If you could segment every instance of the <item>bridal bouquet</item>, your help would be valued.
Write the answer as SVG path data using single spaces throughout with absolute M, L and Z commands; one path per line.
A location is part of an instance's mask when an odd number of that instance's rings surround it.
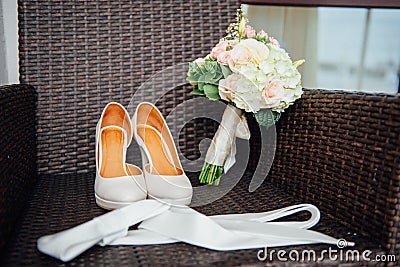
M 187 80 L 194 86 L 193 94 L 204 96 L 212 100 L 221 100 L 228 103 L 219 127 L 207 152 L 205 162 L 199 178 L 201 183 L 218 185 L 223 172 L 227 172 L 235 162 L 236 145 L 235 141 L 236 137 L 245 139 L 249 139 L 250 135 L 243 112 L 251 112 L 259 124 L 266 127 L 274 125 L 279 119 L 282 112 L 302 95 L 301 76 L 297 69 L 305 60 L 293 62 L 286 51 L 280 45 L 278 41 L 262 30 L 257 33 L 251 26 L 247 25 L 248 20 L 244 16 L 242 5 L 237 14 L 236 22 L 229 25 L 226 36 L 212 49 L 211 53 L 204 58 L 200 58 L 190 63 Z

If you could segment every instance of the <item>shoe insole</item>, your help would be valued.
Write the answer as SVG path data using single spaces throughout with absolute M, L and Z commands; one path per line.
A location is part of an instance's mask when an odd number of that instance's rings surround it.
M 137 132 L 144 142 L 148 151 L 150 155 L 151 161 L 153 165 L 152 174 L 165 175 L 180 175 L 184 172 L 178 168 L 177 168 L 172 164 L 170 159 L 166 153 L 162 140 L 158 132 L 152 128 L 144 126 L 138 126 Z
M 158 111 L 151 105 L 145 103 L 140 105 L 138 112 L 139 115 L 137 119 L 137 124 L 149 125 L 157 129 L 161 134 L 168 147 L 171 152 L 172 156 L 175 166 L 179 166 L 179 159 L 176 153 L 175 146 L 173 142 L 167 127 L 161 117 Z
M 107 109 L 106 113 L 104 114 L 101 126 L 101 128 L 108 126 L 118 126 L 125 129 L 127 132 L 129 138 L 131 135 L 131 127 L 128 116 L 126 116 L 125 112 L 121 107 L 114 104 L 111 104 Z
M 111 178 L 125 176 L 127 175 L 125 169 L 123 158 L 123 146 L 124 138 L 122 130 L 118 128 L 111 127 L 103 130 L 101 136 L 101 146 L 102 160 L 100 172 L 100 175 L 105 178 Z
M 158 130 L 161 133 L 164 123 L 153 106 L 149 105 L 146 103 L 140 105 L 139 110 L 138 109 L 137 114 L 139 114 L 137 118 L 137 124 L 147 124 L 152 126 Z

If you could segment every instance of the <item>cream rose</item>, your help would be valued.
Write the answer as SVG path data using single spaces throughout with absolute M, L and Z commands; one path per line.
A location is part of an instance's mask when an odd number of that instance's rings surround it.
M 234 94 L 235 94 L 239 79 L 240 79 L 240 75 L 236 74 L 230 74 L 226 79 L 222 79 L 219 81 L 219 85 L 218 90 L 219 88 L 219 94 L 222 99 L 228 101 L 232 101 L 234 98 Z
M 236 70 L 238 66 L 247 64 L 248 62 L 252 61 L 256 64 L 263 61 L 267 59 L 269 55 L 269 50 L 267 46 L 261 42 L 254 39 L 247 39 L 240 42 L 230 51 L 230 55 L 231 59 L 229 61 L 229 66 L 232 70 Z
M 238 44 L 238 45 L 233 48 L 230 52 L 230 57 L 228 61 L 229 65 L 230 66 L 232 70 L 234 70 L 236 66 L 243 65 L 245 65 L 250 62 L 250 61 L 252 57 L 251 51 L 247 47 L 241 46 L 241 43 Z

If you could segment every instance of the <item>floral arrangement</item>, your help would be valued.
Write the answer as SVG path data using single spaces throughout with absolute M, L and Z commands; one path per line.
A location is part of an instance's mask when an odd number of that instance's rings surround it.
M 266 127 L 272 126 L 279 120 L 281 113 L 302 95 L 301 76 L 297 69 L 305 60 L 292 62 L 287 52 L 282 48 L 277 40 L 262 30 L 257 33 L 248 23 L 241 6 L 237 13 L 236 22 L 229 25 L 226 36 L 212 49 L 211 53 L 204 58 L 199 58 L 189 64 L 189 69 L 187 80 L 194 86 L 193 94 L 204 96 L 212 100 L 224 100 L 231 106 L 225 112 L 220 126 L 207 153 L 206 161 L 200 174 L 200 182 L 210 184 L 218 185 L 222 173 L 227 170 L 234 164 L 234 160 L 227 163 L 227 159 L 231 159 L 235 144 L 235 133 L 238 126 L 246 129 L 247 125 L 242 112 L 251 112 L 259 124 Z M 238 117 L 242 116 L 242 121 L 232 119 L 234 111 Z M 242 138 L 249 138 L 249 134 L 243 134 Z M 224 117 L 230 117 L 230 120 L 224 120 Z

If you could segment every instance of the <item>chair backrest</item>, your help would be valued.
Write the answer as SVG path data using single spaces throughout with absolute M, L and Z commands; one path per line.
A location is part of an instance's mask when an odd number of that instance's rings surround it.
M 40 173 L 62 173 L 85 172 L 94 169 L 94 132 L 96 123 L 105 104 L 112 100 L 127 105 L 134 90 L 155 73 L 178 63 L 189 62 L 200 56 L 205 56 L 224 34 L 227 27 L 234 18 L 239 4 L 237 0 L 217 1 L 199 1 L 195 0 L 167 1 L 160 0 L 150 1 L 126 1 L 94 0 L 84 1 L 44 0 L 19 0 L 19 31 L 20 81 L 34 86 L 38 94 L 37 109 L 38 169 Z M 170 92 L 169 103 L 158 103 L 163 112 L 182 101 L 191 97 L 189 87 L 182 87 L 176 92 Z M 153 94 L 150 90 L 139 96 L 145 99 L 147 94 Z M 193 123 L 187 127 L 194 127 Z

